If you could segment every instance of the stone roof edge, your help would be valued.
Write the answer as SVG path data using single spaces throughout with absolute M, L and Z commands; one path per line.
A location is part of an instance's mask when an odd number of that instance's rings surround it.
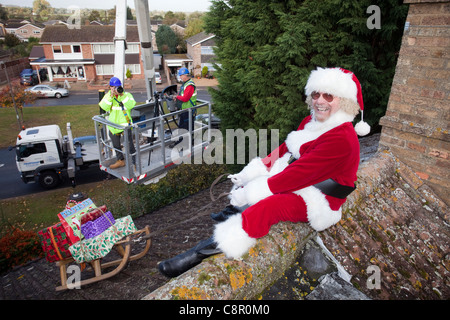
M 292 264 L 305 243 L 319 234 L 306 224 L 298 223 L 282 222 L 272 227 L 268 235 L 258 240 L 256 245 L 241 259 L 233 260 L 228 259 L 222 254 L 207 259 L 187 272 L 171 280 L 167 283 L 144 297 L 143 300 L 172 300 L 177 299 L 198 300 L 219 300 L 252 299 L 256 297 L 281 276 Z M 420 178 L 408 167 L 399 161 L 388 149 L 380 150 L 366 162 L 361 163 L 358 172 L 357 189 L 348 198 L 342 211 L 358 206 L 369 197 L 384 180 L 394 176 L 405 181 L 405 189 L 410 188 L 419 192 L 426 202 L 442 215 L 448 224 L 448 208 Z

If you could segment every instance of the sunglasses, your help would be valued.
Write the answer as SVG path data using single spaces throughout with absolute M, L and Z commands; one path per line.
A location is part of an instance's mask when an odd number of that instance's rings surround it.
M 314 91 L 311 94 L 312 99 L 316 100 L 320 98 L 321 94 L 322 95 L 324 99 L 328 102 L 332 102 L 334 98 L 334 96 L 330 94 L 326 93 L 322 93 L 322 94 L 318 92 Z

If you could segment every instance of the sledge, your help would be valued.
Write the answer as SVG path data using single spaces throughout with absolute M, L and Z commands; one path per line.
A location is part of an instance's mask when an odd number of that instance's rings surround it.
M 103 258 L 94 260 L 86 263 L 91 265 L 95 275 L 93 277 L 73 283 L 68 283 L 67 270 L 67 266 L 72 263 L 77 263 L 72 257 L 64 260 L 60 260 L 55 262 L 59 268 L 61 280 L 61 286 L 56 287 L 56 291 L 60 291 L 75 288 L 79 288 L 82 286 L 108 279 L 116 275 L 122 271 L 128 262 L 142 258 L 149 250 L 151 245 L 150 230 L 149 226 L 147 226 L 142 229 L 135 232 L 127 236 L 114 244 L 113 249 L 119 254 L 121 258 L 109 262 L 101 263 Z M 131 256 L 131 248 L 135 238 L 142 239 L 146 241 L 144 250 Z M 103 273 L 102 270 L 108 268 L 113 267 L 116 266 L 113 270 Z

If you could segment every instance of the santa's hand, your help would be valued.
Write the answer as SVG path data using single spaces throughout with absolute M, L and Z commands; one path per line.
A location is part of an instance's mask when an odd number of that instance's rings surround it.
M 269 174 L 267 168 L 264 164 L 261 158 L 255 157 L 250 163 L 246 165 L 242 171 L 236 174 L 229 175 L 228 178 L 237 186 L 241 186 L 246 185 L 250 181 L 258 177 L 262 176 L 266 176 Z
M 242 173 L 238 173 L 238 174 L 229 175 L 228 177 L 232 182 L 234 185 L 239 186 L 243 186 L 246 181 L 243 174 Z
M 273 195 L 268 186 L 268 177 L 260 177 L 251 181 L 243 187 L 237 188 L 231 191 L 230 196 L 231 201 L 229 202 L 233 205 L 236 206 L 253 205 L 262 200 L 272 195 Z
M 230 200 L 230 204 L 236 207 L 239 207 L 247 205 L 248 203 L 245 191 L 245 188 L 241 187 L 240 187 L 231 191 L 229 196 Z

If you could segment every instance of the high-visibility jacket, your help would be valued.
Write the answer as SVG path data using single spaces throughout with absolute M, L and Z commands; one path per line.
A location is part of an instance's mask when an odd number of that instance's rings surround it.
M 103 99 L 99 102 L 99 106 L 104 110 L 110 113 L 108 120 L 112 122 L 120 125 L 125 126 L 132 124 L 131 111 L 134 107 L 136 103 L 131 93 L 125 92 L 121 95 L 116 96 L 115 99 L 111 96 L 110 91 L 104 95 Z M 123 130 L 108 126 L 108 129 L 114 134 L 119 134 L 123 132 Z M 124 111 L 121 107 L 118 102 L 122 102 L 124 107 Z M 126 118 L 125 113 L 127 116 Z
M 184 82 L 181 86 L 179 94 L 179 96 L 181 96 L 179 100 L 183 101 L 182 105 L 182 109 L 186 109 L 196 105 L 197 97 L 197 92 L 195 84 L 193 80 L 189 79 L 188 81 Z M 185 99 L 184 95 L 185 93 L 185 89 L 189 86 L 193 86 L 194 90 L 192 96 L 188 98 L 190 99 Z

